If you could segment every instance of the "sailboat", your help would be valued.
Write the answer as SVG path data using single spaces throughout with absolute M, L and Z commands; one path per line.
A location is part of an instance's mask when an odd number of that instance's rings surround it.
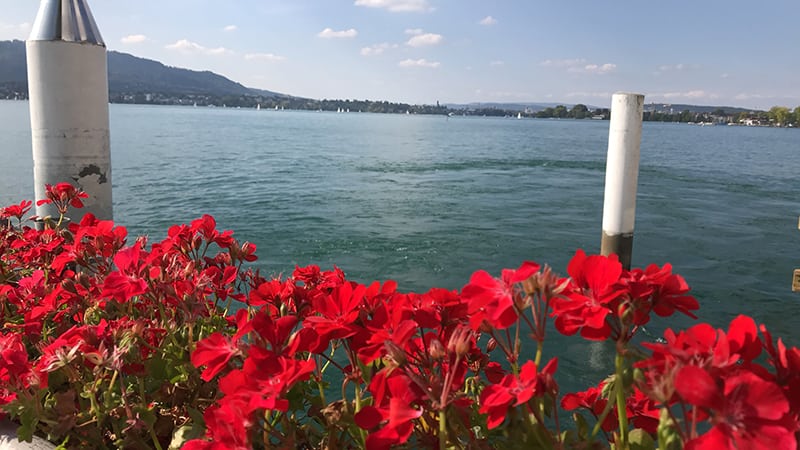
M 520 111 L 517 116 L 517 119 L 522 119 L 522 114 Z
M 260 103 L 258 104 L 257 105 L 256 109 L 260 111 L 261 109 L 261 105 Z

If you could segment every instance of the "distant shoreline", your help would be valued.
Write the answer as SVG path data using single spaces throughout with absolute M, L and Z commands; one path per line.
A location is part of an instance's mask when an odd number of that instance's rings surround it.
M 466 109 L 454 109 L 446 106 L 394 104 L 386 102 L 365 102 L 370 104 L 394 105 L 382 110 L 358 109 L 354 107 L 363 102 L 355 101 L 335 101 L 325 100 L 325 108 L 296 108 L 288 107 L 276 102 L 262 104 L 261 108 L 257 102 L 255 106 L 234 106 L 210 104 L 167 103 L 109 102 L 110 105 L 164 106 L 241 110 L 252 109 L 266 112 L 275 111 L 298 111 L 339 113 L 343 114 L 354 113 L 365 113 L 407 115 L 423 115 L 453 117 L 491 117 L 525 119 L 590 120 L 610 120 L 610 110 L 603 108 L 598 108 L 592 111 L 580 104 L 568 110 L 562 105 L 534 112 L 492 108 Z M 784 125 L 775 125 L 775 120 L 769 116 L 774 109 L 769 112 L 760 111 L 749 113 L 741 113 L 734 115 L 724 114 L 692 113 L 688 111 L 677 113 L 666 113 L 644 110 L 643 122 L 654 122 L 677 123 L 700 126 L 741 126 L 771 128 L 785 128 L 796 129 L 800 128 L 800 120 L 787 121 Z M 27 102 L 27 99 L 0 99 L 4 102 Z M 345 104 L 345 107 L 333 105 Z M 405 110 L 396 106 L 404 106 Z M 788 112 L 793 117 L 795 113 Z M 346 105 L 353 105 L 352 109 Z

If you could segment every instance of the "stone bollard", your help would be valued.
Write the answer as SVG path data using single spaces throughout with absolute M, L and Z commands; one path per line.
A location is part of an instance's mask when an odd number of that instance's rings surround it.
M 107 55 L 106 48 L 86 0 L 41 0 L 40 8 L 26 44 L 35 192 L 36 200 L 45 199 L 45 184 L 55 185 L 60 182 L 67 182 L 84 190 L 89 196 L 80 214 L 92 213 L 100 219 L 113 220 L 109 123 Z M 57 217 L 58 213 L 53 205 L 36 205 L 36 214 L 41 217 L 50 216 Z

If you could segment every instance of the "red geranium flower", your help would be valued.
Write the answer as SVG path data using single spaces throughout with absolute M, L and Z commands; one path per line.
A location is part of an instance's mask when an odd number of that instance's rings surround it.
M 557 360 L 553 358 L 543 369 L 541 373 L 537 373 L 536 363 L 529 361 L 522 366 L 518 377 L 512 374 L 506 375 L 499 384 L 487 386 L 482 392 L 480 398 L 480 413 L 488 414 L 487 425 L 490 430 L 502 424 L 510 406 L 518 406 L 528 401 L 533 397 L 543 395 L 547 388 L 547 381 L 552 379 L 552 375 L 555 371 L 557 366 Z
M 611 328 L 606 320 L 607 316 L 615 313 L 610 307 L 611 303 L 626 291 L 617 284 L 622 274 L 622 266 L 615 254 L 608 257 L 596 255 L 587 256 L 583 250 L 578 250 L 568 266 L 568 272 L 572 279 L 572 283 L 567 287 L 563 295 L 552 299 L 553 313 L 556 317 L 555 326 L 563 335 L 572 335 L 579 331 L 584 338 L 591 340 L 606 340 L 611 334 Z
M 676 388 L 681 397 L 689 403 L 698 406 L 709 413 L 713 426 L 707 433 L 686 443 L 685 450 L 706 449 L 734 449 L 795 450 L 797 444 L 794 434 L 797 429 L 797 425 L 794 420 L 786 420 L 786 416 L 789 411 L 789 403 L 780 388 L 775 383 L 767 381 L 748 371 L 744 371 L 717 382 L 704 370 L 695 366 L 686 366 L 681 369 L 676 378 Z
M 224 369 L 231 358 L 240 353 L 234 342 L 220 333 L 216 332 L 208 337 L 198 342 L 196 350 L 191 354 L 191 362 L 196 367 L 206 366 L 206 369 L 201 373 L 201 378 L 206 381 L 210 381 L 216 375 Z
M 598 386 L 590 388 L 583 392 L 569 393 L 564 396 L 561 401 L 561 407 L 566 411 L 571 411 L 579 408 L 583 408 L 590 411 L 595 418 L 600 418 L 608 403 L 608 399 L 601 395 L 606 382 L 601 382 Z M 616 412 L 612 410 L 612 413 L 608 414 L 601 425 L 602 429 L 608 432 L 618 427 L 618 421 Z M 616 410 L 616 406 L 613 406 L 614 410 Z
M 49 184 L 45 184 L 45 192 L 46 198 L 37 201 L 37 207 L 46 204 L 54 204 L 57 208 L 60 214 L 66 214 L 69 206 L 76 208 L 82 208 L 84 205 L 81 199 L 88 198 L 88 194 L 76 188 L 69 183 L 61 182 L 53 186 Z
M 675 311 L 679 311 L 694 319 L 698 317 L 691 312 L 699 308 L 699 303 L 693 296 L 687 295 L 690 289 L 684 278 L 679 275 L 672 273 L 672 265 L 666 264 L 662 267 L 652 264 L 644 270 L 634 269 L 623 276 L 625 284 L 630 291 L 631 301 L 634 306 L 634 324 L 643 325 L 649 321 L 651 311 L 662 317 L 671 316 Z
M 462 299 L 468 303 L 468 314 L 470 318 L 470 325 L 473 330 L 479 330 L 485 322 L 490 326 L 497 329 L 504 329 L 509 327 L 517 321 L 518 317 L 514 302 L 514 284 L 522 282 L 529 278 L 540 269 L 540 265 L 534 262 L 526 261 L 516 270 L 503 269 L 501 279 L 495 278 L 485 271 L 478 271 L 473 274 L 469 283 L 462 290 Z
M 143 294 L 147 291 L 147 283 L 141 276 L 141 270 L 143 265 L 142 250 L 138 244 L 119 251 L 114 258 L 114 262 L 118 270 L 111 273 L 106 277 L 103 287 L 102 296 L 106 298 L 112 297 L 121 303 L 125 303 L 133 297 Z
M 23 216 L 29 211 L 32 205 L 32 201 L 24 200 L 20 203 L 21 204 L 8 206 L 0 209 L 0 219 L 5 219 L 9 218 L 14 217 L 21 221 Z
M 418 390 L 409 378 L 397 372 L 390 375 L 384 370 L 377 373 L 372 380 L 368 389 L 372 392 L 375 405 L 368 405 L 361 409 L 354 417 L 356 423 L 361 429 L 370 430 L 380 427 L 381 428 L 370 433 L 366 442 L 366 449 L 371 450 L 388 450 L 393 446 L 406 442 L 413 431 L 414 425 L 413 421 L 421 416 L 424 411 L 414 406 L 420 397 Z
M 320 315 L 308 316 L 305 322 L 313 326 L 323 340 L 340 339 L 351 336 L 357 332 L 354 322 L 358 318 L 362 304 L 365 298 L 366 287 L 362 285 L 354 286 L 350 283 L 345 283 L 334 289 L 330 295 L 321 295 L 314 298 L 313 303 L 314 308 Z

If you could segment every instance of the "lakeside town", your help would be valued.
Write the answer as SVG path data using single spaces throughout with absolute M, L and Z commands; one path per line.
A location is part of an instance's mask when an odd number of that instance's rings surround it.
M 550 106 L 519 104 L 496 105 L 492 104 L 444 105 L 439 103 L 419 105 L 384 101 L 323 99 L 319 100 L 286 96 L 178 94 L 130 92 L 111 92 L 109 99 L 112 104 L 168 105 L 175 106 L 235 108 L 251 108 L 267 110 L 298 110 L 352 113 L 414 114 L 530 118 L 582 119 L 609 120 L 610 109 L 588 106 L 583 104 Z M 727 125 L 734 126 L 800 128 L 800 106 L 793 109 L 783 106 L 775 106 L 766 111 L 729 107 L 713 107 L 694 105 L 678 105 L 649 103 L 644 106 L 643 121 L 688 123 L 703 126 Z M 0 85 L 0 99 L 13 100 L 27 100 L 27 92 Z

